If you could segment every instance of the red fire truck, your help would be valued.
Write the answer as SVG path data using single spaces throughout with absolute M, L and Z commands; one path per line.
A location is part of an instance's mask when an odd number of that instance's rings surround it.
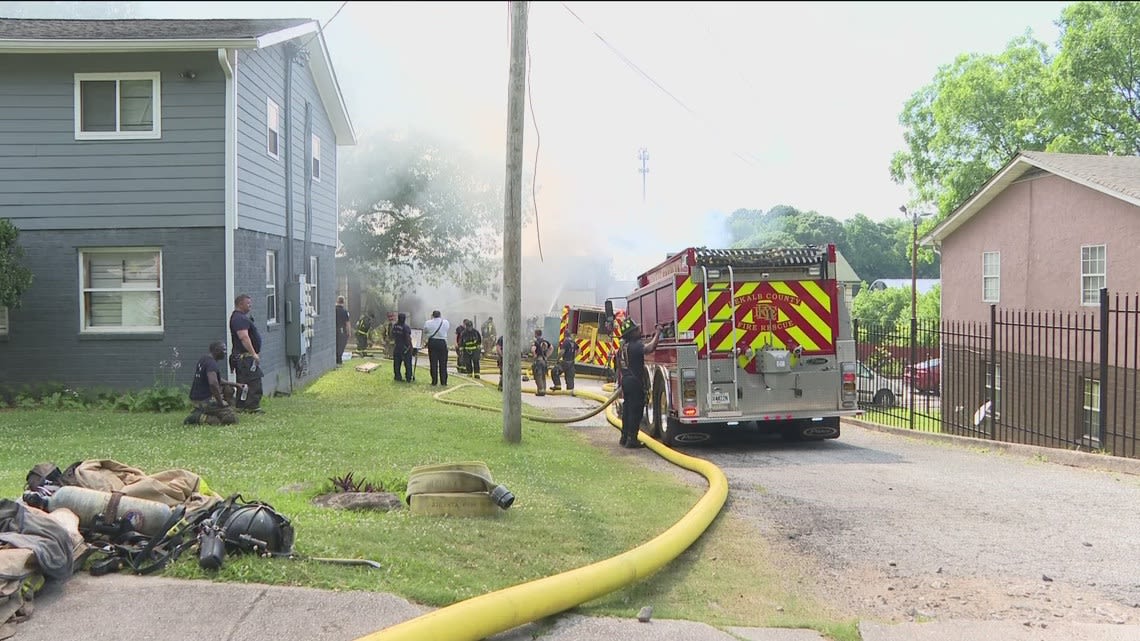
M 666 444 L 705 441 L 726 430 L 749 429 L 778 433 L 786 437 L 815 440 L 840 437 L 840 417 L 857 415 L 856 356 L 850 316 L 836 279 L 836 248 L 831 245 L 770 249 L 684 249 L 638 277 L 637 288 L 627 297 L 626 314 L 640 325 L 648 338 L 656 327 L 663 333 L 656 350 L 645 356 L 649 418 L 641 429 Z
M 624 310 L 618 310 L 610 313 L 608 323 L 606 309 L 601 306 L 587 305 L 563 305 L 558 334 L 559 345 L 568 335 L 578 344 L 578 351 L 575 359 L 577 371 L 600 375 L 608 375 L 612 370 L 612 362 L 619 343 L 621 322 L 626 318 Z

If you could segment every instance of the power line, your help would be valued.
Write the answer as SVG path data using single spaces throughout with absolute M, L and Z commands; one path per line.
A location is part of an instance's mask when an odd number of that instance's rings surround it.
M 323 29 L 328 27 L 331 22 L 338 16 L 348 3 L 349 0 L 345 0 L 329 19 L 325 22 L 323 26 L 318 22 L 318 32 L 312 36 L 302 44 L 302 48 L 307 47 L 312 41 L 323 33 Z
M 699 114 L 640 67 L 608 41 L 604 37 L 591 27 L 564 2 L 559 2 L 562 6 L 612 52 L 628 66 L 668 96 L 690 114 L 703 124 L 707 125 L 704 120 Z M 755 166 L 754 162 L 736 150 L 732 150 L 733 155 L 750 166 Z

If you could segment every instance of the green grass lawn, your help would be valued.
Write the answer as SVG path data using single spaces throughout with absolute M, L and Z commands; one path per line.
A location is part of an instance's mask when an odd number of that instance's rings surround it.
M 524 420 L 520 445 L 504 442 L 501 415 L 434 401 L 424 369 L 415 384 L 394 383 L 386 363 L 369 375 L 356 372 L 350 364 L 328 373 L 294 396 L 265 399 L 263 415 L 242 415 L 236 426 L 183 426 L 183 415 L 129 413 L 106 410 L 0 410 L 0 497 L 20 497 L 27 472 L 39 462 L 54 462 L 62 468 L 81 460 L 112 459 L 150 473 L 181 467 L 199 474 L 216 493 L 267 502 L 291 519 L 296 531 L 295 551 L 302 556 L 366 558 L 380 562 L 382 570 L 292 560 L 227 556 L 224 567 L 211 576 L 199 569 L 193 550 L 165 571 L 165 576 L 396 593 L 418 603 L 440 606 L 599 561 L 642 544 L 674 524 L 704 494 L 703 478 L 690 486 L 637 462 L 637 456 L 654 456 L 646 449 L 631 457 L 597 448 L 571 427 Z M 765 542 L 751 529 L 722 515 L 696 544 L 657 575 L 580 607 L 583 614 L 632 616 L 643 605 L 653 604 L 656 617 L 700 620 L 720 625 L 767 625 L 816 628 L 840 639 L 857 639 L 853 622 L 829 618 L 824 606 L 802 595 L 795 575 L 771 563 Z M 493 518 L 414 517 L 406 510 L 389 513 L 329 510 L 312 505 L 311 498 L 332 491 L 331 477 L 353 473 L 355 479 L 382 484 L 402 497 L 409 470 L 418 465 L 476 460 L 487 462 L 494 478 L 518 497 L 512 508 Z M 495 388 L 472 387 L 447 397 L 481 405 L 501 405 Z

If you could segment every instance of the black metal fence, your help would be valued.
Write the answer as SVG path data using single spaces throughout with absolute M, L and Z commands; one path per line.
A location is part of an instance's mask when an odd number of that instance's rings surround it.
M 1140 459 L 1137 413 L 1140 409 L 1140 294 L 1111 294 L 1101 289 L 1100 305 L 1085 312 L 1026 311 L 991 307 L 989 321 L 918 321 L 912 331 L 909 322 L 887 326 L 855 321 L 857 355 L 861 363 L 858 384 L 864 419 L 898 427 L 1058 448 L 1092 451 Z

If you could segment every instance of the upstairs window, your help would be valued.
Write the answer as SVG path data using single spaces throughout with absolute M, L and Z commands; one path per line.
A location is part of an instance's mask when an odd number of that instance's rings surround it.
M 156 249 L 118 248 L 80 250 L 81 316 L 82 332 L 144 332 L 161 331 L 163 327 L 162 300 L 162 254 Z
M 1101 245 L 1081 246 L 1081 304 L 1085 306 L 1096 306 L 1100 304 L 1100 289 L 1106 287 L 1106 245 Z
M 157 139 L 161 138 L 161 127 L 160 72 L 124 72 L 120 73 L 82 73 L 74 75 L 74 118 L 75 140 Z
M 279 158 L 280 140 L 280 106 L 272 100 L 267 98 L 267 154 L 275 159 Z
M 312 180 L 319 182 L 321 179 L 321 141 L 319 137 L 313 134 L 311 143 L 312 147 Z
M 983 252 L 983 302 L 992 303 L 996 303 L 1000 301 L 1000 252 Z

